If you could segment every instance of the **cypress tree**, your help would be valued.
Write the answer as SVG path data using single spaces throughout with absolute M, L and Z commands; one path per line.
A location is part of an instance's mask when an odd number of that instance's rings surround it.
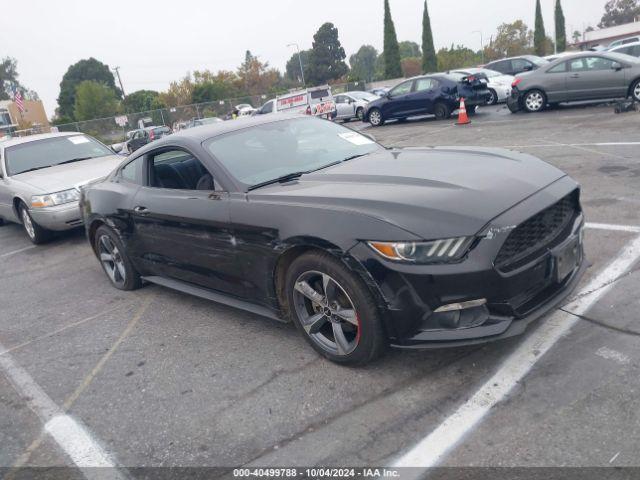
M 423 56 L 422 65 L 422 69 L 424 73 L 433 72 L 437 72 L 437 59 L 434 46 L 432 32 L 428 10 L 427 4 L 427 0 L 424 3 L 423 22 L 422 45 Z
M 534 39 L 534 51 L 536 55 L 541 56 L 546 55 L 546 35 L 544 27 L 544 23 L 541 11 L 540 0 L 536 0 L 535 24 Z
M 399 47 L 394 24 L 390 13 L 389 0 L 384 0 L 384 7 L 385 11 L 384 16 L 384 53 L 383 51 L 385 77 L 390 79 L 402 77 L 401 61 Z
M 555 39 L 557 52 L 564 52 L 566 49 L 566 40 L 565 19 L 562 8 L 560 0 L 557 0 L 555 8 Z

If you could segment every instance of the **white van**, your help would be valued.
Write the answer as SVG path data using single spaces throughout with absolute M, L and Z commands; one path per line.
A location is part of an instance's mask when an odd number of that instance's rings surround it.
M 298 113 L 331 118 L 335 117 L 336 111 L 335 101 L 331 92 L 331 88 L 327 85 L 323 86 L 310 88 L 281 95 L 267 102 L 260 108 L 256 111 L 255 115 L 285 112 L 293 113 L 298 111 Z

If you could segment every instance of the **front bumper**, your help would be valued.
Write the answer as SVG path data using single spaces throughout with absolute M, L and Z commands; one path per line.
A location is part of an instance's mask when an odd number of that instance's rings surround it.
M 34 208 L 30 209 L 30 213 L 33 220 L 39 225 L 47 230 L 60 231 L 69 230 L 83 225 L 82 217 L 78 202 L 71 202 L 66 204 L 51 207 L 39 208 Z
M 520 93 L 517 88 L 513 88 L 510 95 L 507 98 L 507 106 L 512 113 L 516 113 L 522 109 L 521 97 Z
M 583 215 L 579 210 L 552 244 L 541 253 L 514 268 L 501 270 L 494 265 L 494 260 L 513 227 L 559 201 L 578 187 L 571 179 L 565 177 L 515 206 L 495 219 L 478 235 L 479 239 L 464 261 L 456 264 L 440 265 L 400 264 L 382 259 L 363 243 L 350 250 L 350 254 L 362 267 L 363 279 L 375 290 L 382 308 L 386 331 L 393 346 L 403 348 L 433 348 L 457 346 L 493 341 L 522 333 L 530 323 L 553 310 L 570 295 L 582 277 L 585 267 L 582 239 Z M 486 298 L 486 304 L 461 311 L 456 315 L 438 312 L 439 308 L 445 305 L 472 301 Z M 558 274 L 560 254 L 569 248 L 575 252 L 574 263 L 569 273 Z

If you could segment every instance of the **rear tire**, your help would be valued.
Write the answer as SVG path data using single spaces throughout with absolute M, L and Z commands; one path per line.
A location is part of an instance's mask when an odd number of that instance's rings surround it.
M 94 238 L 94 249 L 104 271 L 113 286 L 118 289 L 128 291 L 137 289 L 142 286 L 142 281 L 140 276 L 129 259 L 125 252 L 125 248 L 115 232 L 109 228 L 103 225 L 97 229 Z
M 489 89 L 490 94 L 487 98 L 486 105 L 495 105 L 498 103 L 498 99 L 497 92 L 493 89 Z
M 368 363 L 381 356 L 384 352 L 388 342 L 382 326 L 380 315 L 372 294 L 357 276 L 339 261 L 326 252 L 310 252 L 302 255 L 293 261 L 286 274 L 285 286 L 291 318 L 308 343 L 320 354 L 334 362 L 345 365 L 360 365 Z
M 529 113 L 534 113 L 542 111 L 546 106 L 547 101 L 546 96 L 541 90 L 534 90 L 536 89 L 530 91 L 525 94 L 522 100 L 522 104 L 525 111 Z
M 35 222 L 31 216 L 27 207 L 24 203 L 20 203 L 19 208 L 20 219 L 26 234 L 32 243 L 36 245 L 44 244 L 50 240 L 52 236 L 52 232 L 42 227 Z
M 357 115 L 358 120 L 363 121 L 364 117 L 364 109 L 363 107 L 359 107 L 356 112 L 356 117 Z
M 451 110 L 446 104 L 442 103 L 437 103 L 434 107 L 434 114 L 436 119 L 439 120 L 445 120 L 451 117 Z
M 373 108 L 369 113 L 368 118 L 370 124 L 374 127 L 376 127 L 384 125 L 385 121 L 382 114 L 381 110 L 377 108 Z

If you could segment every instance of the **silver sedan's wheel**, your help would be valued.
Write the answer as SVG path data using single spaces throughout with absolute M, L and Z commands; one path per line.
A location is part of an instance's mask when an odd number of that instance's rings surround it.
M 536 112 L 540 111 L 544 108 L 546 101 L 543 93 L 537 90 L 535 90 L 526 94 L 524 100 L 524 105 L 526 110 L 530 112 Z
M 375 109 L 369 113 L 369 122 L 374 126 L 380 126 L 382 123 L 382 115 L 380 111 L 381 110 Z
M 356 115 L 359 120 L 362 121 L 364 117 L 364 109 L 361 107 L 359 107 L 356 112 Z
M 634 84 L 634 85 L 632 89 L 632 93 L 634 100 L 639 101 L 640 103 L 640 80 Z
M 489 94 L 487 97 L 486 104 L 489 105 L 494 105 L 498 103 L 498 99 L 496 91 L 492 89 L 489 89 Z
M 295 282 L 293 295 L 295 311 L 303 328 L 311 340 L 320 348 L 330 354 L 340 356 L 347 356 L 357 348 L 360 338 L 360 324 L 355 307 L 345 290 L 335 279 L 325 273 L 317 271 L 307 271 L 299 276 Z
M 114 285 L 121 286 L 126 282 L 126 270 L 120 251 L 108 235 L 101 235 L 98 242 L 99 248 L 99 257 L 103 267 L 108 276 Z
M 22 208 L 22 222 L 25 230 L 31 240 L 34 241 L 36 237 L 35 229 L 30 216 L 26 208 Z

